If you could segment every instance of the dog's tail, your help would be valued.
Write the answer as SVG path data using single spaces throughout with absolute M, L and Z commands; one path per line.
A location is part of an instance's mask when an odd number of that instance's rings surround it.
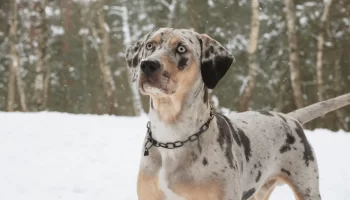
M 297 120 L 302 124 L 304 124 L 316 118 L 335 110 L 345 106 L 350 105 L 350 93 L 349 93 L 331 99 L 316 103 L 306 107 L 302 108 L 299 109 L 289 113 L 287 115 Z

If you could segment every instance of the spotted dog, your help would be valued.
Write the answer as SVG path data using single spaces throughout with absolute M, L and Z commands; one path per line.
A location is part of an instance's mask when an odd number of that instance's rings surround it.
M 160 28 L 150 32 L 126 50 L 126 60 L 141 93 L 150 96 L 149 122 L 141 159 L 137 183 L 138 200 L 267 200 L 275 186 L 281 182 L 290 185 L 297 200 L 320 200 L 319 181 L 319 175 L 315 153 L 303 131 L 302 124 L 326 113 L 350 104 L 350 94 L 345 95 L 309 106 L 287 114 L 267 111 L 251 111 L 233 114 L 226 116 L 213 111 L 208 100 L 208 89 L 214 89 L 234 61 L 234 57 L 219 43 L 207 35 L 184 29 Z

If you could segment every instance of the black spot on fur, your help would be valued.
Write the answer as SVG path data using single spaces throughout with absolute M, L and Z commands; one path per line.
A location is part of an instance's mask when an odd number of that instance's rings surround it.
M 282 154 L 291 150 L 290 146 L 288 144 L 284 144 L 280 149 L 280 153 L 282 153 Z
M 256 183 L 260 180 L 261 176 L 261 171 L 258 171 L 258 174 L 256 178 Z
M 280 153 L 284 153 L 290 151 L 291 149 L 291 144 L 292 146 L 295 142 L 295 138 L 292 134 L 292 130 L 289 125 L 286 124 L 288 123 L 282 123 L 282 125 L 281 129 L 283 129 L 283 130 L 286 134 L 286 138 L 285 143 L 280 149 Z
M 202 60 L 203 44 L 203 42 L 201 38 L 199 37 L 197 37 L 200 47 L 200 60 Z
M 129 59 L 128 58 L 127 63 L 129 67 L 134 67 L 132 65 L 132 61 L 133 60 Z
M 216 114 L 218 115 L 222 117 L 226 123 L 226 124 L 230 125 L 228 127 L 229 130 L 225 130 L 228 131 L 233 134 L 232 135 L 235 141 L 240 147 L 242 144 L 244 149 L 246 160 L 248 163 L 251 156 L 251 150 L 250 141 L 242 129 L 238 128 L 237 127 L 237 132 L 234 128 L 231 122 L 226 116 L 220 114 Z M 220 117 L 219 118 L 216 119 L 220 119 Z M 219 139 L 218 140 L 219 142 Z
M 204 166 L 208 165 L 208 161 L 207 161 L 206 157 L 204 157 L 202 162 Z
M 194 42 L 190 39 L 188 39 L 190 43 L 194 44 L 192 43 Z
M 136 67 L 138 65 L 139 59 L 139 53 L 136 53 L 133 58 L 132 61 L 132 67 Z
M 303 144 L 304 148 L 303 158 L 307 167 L 308 166 L 310 161 L 314 161 L 314 155 L 313 155 L 311 147 L 308 141 L 307 140 L 306 136 L 303 130 L 303 129 L 299 123 L 295 121 L 295 125 L 298 127 L 295 130 L 298 135 L 300 138 L 301 140 L 299 141 Z
M 244 147 L 244 151 L 247 162 L 249 162 L 249 160 L 251 156 L 251 150 L 250 141 L 248 137 L 246 135 L 242 129 L 238 128 L 236 129 L 239 131 L 237 131 L 243 146 Z
M 214 47 L 212 45 L 205 51 L 204 56 L 204 58 L 209 58 L 210 56 L 211 53 L 212 55 L 214 51 Z
M 188 58 L 182 57 L 181 57 L 178 64 L 178 68 L 179 70 L 183 70 L 187 65 Z
M 204 94 L 203 99 L 204 103 L 207 103 L 208 101 L 208 90 L 204 84 Z
M 223 115 L 216 113 L 217 125 L 219 129 L 219 135 L 217 139 L 217 140 L 219 143 L 222 150 L 224 150 L 224 144 L 226 144 L 225 151 L 225 157 L 226 157 L 229 164 L 230 168 L 234 168 L 233 160 L 232 147 L 231 125 L 227 118 Z
M 243 192 L 241 200 L 248 200 L 255 192 L 255 188 L 251 188 L 253 189 L 249 189 L 248 191 Z
M 287 133 L 286 143 L 290 144 L 291 145 L 295 143 L 295 137 L 292 135 Z
M 287 133 L 287 137 L 285 141 L 285 143 L 280 149 L 280 153 L 284 153 L 290 150 L 291 150 L 291 145 L 295 143 L 295 137 L 289 133 Z
M 247 124 L 248 124 L 246 121 L 242 120 L 241 119 L 242 123 Z
M 268 116 L 275 116 L 272 114 L 268 111 L 258 111 L 260 114 Z
M 278 115 L 283 121 L 287 123 L 287 121 L 285 117 L 279 114 Z
M 290 171 L 287 170 L 283 168 L 281 168 L 281 171 L 285 173 L 289 176 L 291 175 Z
M 154 100 L 150 99 L 150 105 L 153 110 L 154 108 L 153 101 Z
M 217 112 L 217 115 L 222 116 L 220 117 L 224 118 L 224 120 L 228 123 L 229 127 L 228 126 L 229 130 L 228 130 L 231 134 L 232 132 L 232 135 L 236 143 L 240 146 L 241 146 L 241 142 L 238 135 L 235 130 L 230 120 L 224 115 L 218 114 Z

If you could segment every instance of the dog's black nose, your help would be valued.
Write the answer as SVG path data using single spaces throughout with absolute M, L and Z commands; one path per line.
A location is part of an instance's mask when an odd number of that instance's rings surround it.
M 142 61 L 141 65 L 141 69 L 144 74 L 149 75 L 155 72 L 159 69 L 160 69 L 160 62 L 155 60 L 144 60 L 146 61 Z

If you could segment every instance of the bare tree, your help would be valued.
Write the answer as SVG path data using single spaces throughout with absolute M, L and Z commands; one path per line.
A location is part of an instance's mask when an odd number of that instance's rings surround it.
M 32 6 L 32 10 L 31 31 L 33 33 L 32 38 L 32 45 L 35 51 L 36 59 L 36 65 L 35 72 L 36 72 L 34 88 L 34 101 L 38 110 L 46 109 L 48 95 L 49 81 L 49 68 L 47 60 L 47 22 L 46 18 L 45 9 L 47 3 L 46 0 L 35 1 L 31 2 Z
M 20 66 L 19 57 L 17 49 L 17 44 L 18 40 L 17 37 L 18 15 L 18 6 L 16 1 L 13 1 L 11 11 L 10 23 L 9 38 L 10 55 L 9 56 L 11 61 L 10 66 L 9 73 L 8 96 L 8 102 L 7 109 L 8 111 L 12 111 L 14 110 L 13 106 L 15 102 L 15 98 L 16 86 L 17 84 L 17 88 L 20 100 L 20 104 L 22 109 L 22 111 L 27 111 L 26 99 L 23 86 L 22 79 L 20 71 Z
M 338 58 L 335 60 L 334 67 L 334 78 L 335 86 L 334 88 L 336 95 L 342 95 L 342 90 L 344 87 L 341 76 L 341 71 L 342 73 L 340 61 L 342 56 L 342 52 L 338 53 L 340 54 Z M 337 120 L 338 125 L 344 130 L 349 130 L 350 126 L 350 124 L 346 122 L 346 115 L 342 109 L 338 109 L 335 113 L 338 119 Z
M 110 42 L 109 27 L 105 21 L 104 0 L 102 0 L 96 3 L 97 7 L 97 11 L 95 13 L 92 9 L 93 14 L 94 12 L 93 19 L 96 18 L 97 23 L 90 23 L 90 27 L 93 35 L 95 44 L 94 44 L 97 55 L 99 65 L 102 75 L 104 88 L 108 102 L 109 106 L 108 112 L 111 114 L 115 113 L 118 106 L 116 98 L 116 89 L 115 84 L 110 66 L 110 60 L 109 56 Z
M 330 8 L 332 4 L 333 0 L 328 0 L 324 7 L 323 13 L 321 17 L 320 24 L 320 29 L 319 34 L 317 38 L 317 58 L 316 62 L 317 80 L 317 91 L 318 101 L 323 101 L 324 99 L 324 89 L 323 70 L 323 48 L 325 40 L 326 28 L 326 26 L 328 22 Z
M 287 20 L 287 31 L 289 46 L 289 52 L 290 50 L 289 59 L 290 75 L 295 105 L 299 108 L 303 107 L 303 99 L 301 87 L 300 69 L 300 65 L 299 50 L 297 38 L 296 33 L 296 20 L 295 5 L 294 0 L 285 0 L 286 22 Z
M 249 67 L 248 78 L 248 82 L 239 100 L 239 109 L 242 113 L 242 111 L 246 111 L 248 110 L 249 102 L 251 101 L 252 93 L 256 85 L 256 78 L 258 65 L 257 58 L 257 49 L 259 37 L 260 22 L 259 19 L 259 0 L 252 0 L 251 3 L 252 16 L 251 19 L 251 28 L 249 44 L 248 49 L 248 62 Z
M 115 14 L 119 15 L 122 19 L 122 29 L 124 38 L 123 42 L 124 48 L 130 47 L 131 43 L 131 36 L 128 16 L 129 16 L 128 12 L 128 8 L 125 6 L 114 6 L 112 8 L 113 10 L 113 14 Z M 142 115 L 145 113 L 142 105 L 140 93 L 139 92 L 136 85 L 133 80 L 133 75 L 131 71 L 132 70 L 127 70 L 128 74 L 128 83 L 130 87 L 132 94 L 132 99 L 133 107 L 135 115 Z
M 160 3 L 164 5 L 169 11 L 167 27 L 173 27 L 174 23 L 175 16 L 175 12 L 176 6 L 178 2 L 178 0 L 171 0 L 171 3 L 170 3 L 165 0 L 160 0 Z

